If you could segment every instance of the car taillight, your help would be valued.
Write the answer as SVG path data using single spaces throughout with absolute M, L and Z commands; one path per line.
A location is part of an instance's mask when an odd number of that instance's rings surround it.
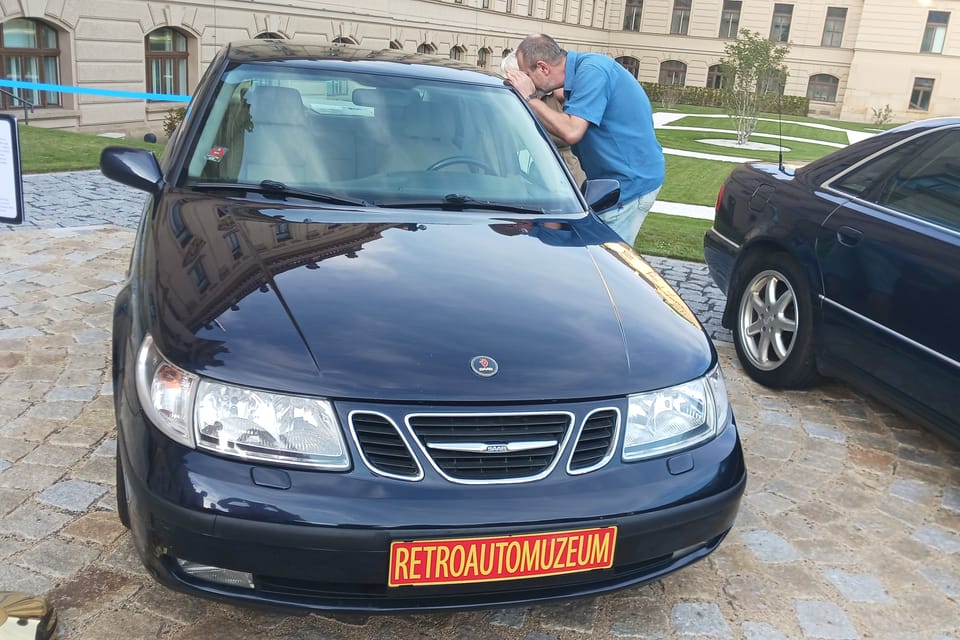
M 725 192 L 725 183 L 721 185 L 719 190 L 715 206 L 715 212 L 718 216 L 720 212 L 721 203 L 723 199 Z

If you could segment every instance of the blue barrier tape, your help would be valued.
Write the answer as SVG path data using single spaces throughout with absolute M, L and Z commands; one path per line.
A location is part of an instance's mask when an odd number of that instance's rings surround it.
M 168 94 L 148 93 L 101 89 L 52 84 L 17 81 L 0 79 L 0 87 L 4 87 L 52 92 L 71 93 L 130 99 L 176 102 L 190 102 L 190 96 Z

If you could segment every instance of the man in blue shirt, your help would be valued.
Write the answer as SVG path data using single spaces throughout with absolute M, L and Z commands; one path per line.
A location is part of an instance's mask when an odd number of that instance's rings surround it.
M 588 179 L 608 178 L 620 181 L 621 193 L 619 204 L 598 215 L 628 243 L 633 245 L 642 223 L 653 204 L 664 180 L 664 160 L 662 150 L 655 136 L 650 102 L 637 80 L 616 61 L 606 55 L 565 51 L 549 36 L 542 34 L 526 36 L 517 49 L 519 71 L 508 74 L 511 83 L 528 101 L 529 105 L 549 132 L 571 144 Z M 564 94 L 563 112 L 556 112 L 538 97 L 561 88 Z

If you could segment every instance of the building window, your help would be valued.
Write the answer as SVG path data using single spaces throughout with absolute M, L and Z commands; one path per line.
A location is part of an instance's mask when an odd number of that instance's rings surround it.
M 841 45 L 847 12 L 847 8 L 837 7 L 828 7 L 822 37 L 821 46 L 830 47 L 840 47 Z
M 168 95 L 182 95 L 188 93 L 187 76 L 187 65 L 188 57 L 186 36 L 175 29 L 165 27 L 147 34 L 145 46 L 146 50 L 147 86 L 149 92 Z
M 268 39 L 279 40 L 286 39 L 282 35 L 276 32 L 264 32 L 256 35 L 254 39 Z
M 170 223 L 175 237 L 180 247 L 185 247 L 191 240 L 193 236 L 183 218 L 180 207 L 175 205 L 171 210 Z
M 528 0 L 528 10 L 527 14 L 528 16 L 532 16 L 534 15 L 536 0 Z
M 421 43 L 417 49 L 417 53 L 424 54 L 432 55 L 436 54 L 436 47 L 431 44 L 425 43 Z
M 189 271 L 190 276 L 198 290 L 201 292 L 207 289 L 209 285 L 208 277 L 202 263 L 198 260 Z
M 505 12 L 509 14 L 514 12 L 513 11 L 513 0 L 507 0 L 506 3 Z
M 0 24 L 0 78 L 17 81 L 56 84 L 60 83 L 58 35 L 55 29 L 39 21 L 22 18 L 17 18 Z M 7 91 L 37 107 L 62 106 L 61 94 L 57 92 L 50 92 L 28 89 L 8 88 Z M 0 94 L 0 109 L 15 109 L 24 106 L 20 99 L 13 98 L 5 94 Z
M 687 64 L 674 60 L 664 61 L 660 66 L 659 84 L 685 86 L 685 76 L 687 68 Z
M 391 40 L 389 44 L 389 48 L 392 50 L 402 50 L 403 47 L 401 42 L 397 40 Z
M 771 29 L 770 39 L 776 42 L 788 42 L 793 10 L 793 5 L 776 3 L 774 6 L 774 11 Z
M 482 48 L 478 51 L 477 62 L 477 66 L 481 68 L 487 68 L 491 51 L 487 48 Z
M 784 71 L 776 69 L 771 69 L 762 76 L 758 81 L 758 88 L 761 93 L 772 93 L 784 95 L 786 76 Z
M 489 0 L 482 0 L 482 8 L 487 9 L 491 6 L 490 5 Z
M 464 48 L 458 45 L 452 47 L 449 53 L 450 60 L 451 59 L 459 61 L 462 60 L 466 52 Z
M 810 77 L 808 82 L 807 97 L 811 100 L 826 102 L 836 102 L 837 93 L 839 84 L 838 78 L 828 74 L 818 74 Z
M 722 66 L 718 64 L 717 65 L 713 65 L 708 68 L 707 81 L 706 88 L 721 89 L 723 84 Z
M 927 23 L 925 28 L 921 45 L 921 52 L 934 53 L 938 54 L 942 53 L 950 13 L 942 11 L 929 11 Z
M 640 64 L 636 58 L 628 56 L 616 57 L 616 61 L 628 71 L 635 78 L 639 77 L 638 76 Z
M 236 259 L 240 258 L 242 255 L 242 251 L 238 235 L 235 231 L 231 231 L 224 237 L 231 251 L 232 256 Z
M 742 2 L 738 0 L 724 0 L 721 18 L 720 28 L 718 37 L 735 39 L 739 31 L 739 22 L 741 11 Z
M 640 32 L 641 17 L 643 4 L 641 0 L 626 0 L 623 25 L 623 30 Z
M 686 35 L 688 31 L 691 9 L 692 0 L 674 0 L 674 4 L 673 9 L 670 34 Z
M 915 80 L 910 100 L 909 109 L 914 110 L 920 110 L 927 111 L 929 108 L 930 100 L 934 83 L 934 79 L 928 78 L 915 78 Z
M 332 42 L 336 44 L 340 44 L 357 45 L 359 44 L 357 40 L 351 37 L 347 36 L 341 36 L 334 38 Z
M 289 223 L 286 222 L 276 223 L 274 229 L 275 233 L 275 237 L 278 242 L 286 241 L 291 239 L 291 235 Z

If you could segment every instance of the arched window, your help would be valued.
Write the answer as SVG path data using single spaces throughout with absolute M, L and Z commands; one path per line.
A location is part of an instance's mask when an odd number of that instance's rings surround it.
M 465 48 L 459 45 L 454 45 L 456 46 L 452 47 L 449 53 L 449 57 L 454 60 L 463 60 L 466 53 Z
M 421 43 L 417 49 L 417 53 L 424 54 L 432 55 L 436 54 L 436 48 L 434 45 L 427 43 Z
M 503 49 L 501 54 L 501 58 L 505 58 L 512 52 L 512 48 L 506 48 L 504 49 Z
M 808 84 L 807 97 L 812 100 L 826 102 L 836 102 L 839 80 L 837 77 L 827 74 L 818 74 L 810 76 Z
M 334 38 L 332 42 L 338 44 L 343 44 L 356 45 L 360 44 L 353 38 L 348 36 L 339 36 Z
M 668 60 L 660 64 L 659 84 L 685 86 L 685 76 L 687 68 L 686 64 L 676 60 Z
M 639 69 L 640 65 L 639 60 L 630 56 L 623 56 L 616 58 L 616 61 L 627 70 L 636 78 L 638 77 Z
M 723 71 L 721 65 L 717 64 L 709 67 L 708 70 L 706 87 L 714 89 L 722 89 L 725 79 L 723 75 Z
M 56 30 L 41 21 L 23 18 L 16 18 L 0 24 L 0 77 L 10 80 L 55 84 L 59 84 L 59 55 L 58 36 Z M 29 89 L 16 89 L 10 88 L 9 92 L 39 107 L 62 106 L 61 95 L 57 92 L 45 92 Z M 23 106 L 23 102 L 0 93 L 0 109 L 15 109 Z
M 256 35 L 254 39 L 269 39 L 280 40 L 285 39 L 284 36 L 276 32 L 263 32 Z
M 151 32 L 145 38 L 147 77 L 147 90 L 152 93 L 175 95 L 181 95 L 189 93 L 187 69 L 188 60 L 187 37 L 182 33 L 172 28 L 164 27 Z
M 490 48 L 482 48 L 478 51 L 477 62 L 477 66 L 481 68 L 486 68 L 488 65 L 491 52 Z
M 389 48 L 392 50 L 402 50 L 403 47 L 401 42 L 398 40 L 391 40 L 389 44 Z

